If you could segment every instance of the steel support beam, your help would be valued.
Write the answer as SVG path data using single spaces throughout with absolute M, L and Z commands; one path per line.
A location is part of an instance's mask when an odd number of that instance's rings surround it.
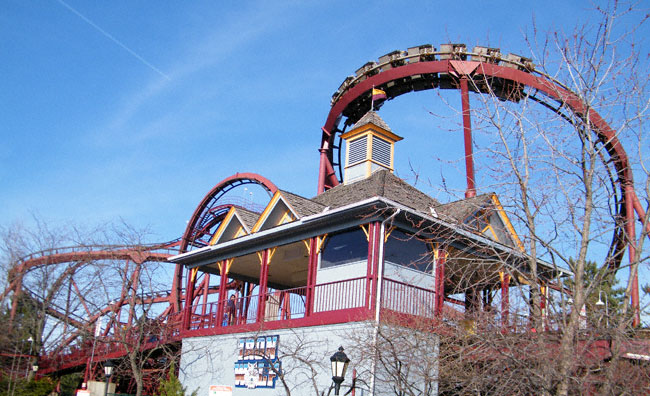
M 465 162 L 466 168 L 466 176 L 467 188 L 465 194 L 465 198 L 471 198 L 476 196 L 475 179 L 474 173 L 473 152 L 472 130 L 471 126 L 470 109 L 468 82 L 468 77 L 464 74 L 460 79 L 460 85 L 462 108 L 463 129 L 464 135 Z

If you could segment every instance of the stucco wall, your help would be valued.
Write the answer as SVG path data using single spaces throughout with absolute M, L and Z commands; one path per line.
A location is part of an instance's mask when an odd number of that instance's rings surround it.
M 287 329 L 254 333 L 243 333 L 202 337 L 185 338 L 183 342 L 179 377 L 189 392 L 198 389 L 198 396 L 207 396 L 211 385 L 225 385 L 233 387 L 233 395 L 249 396 L 274 395 L 287 395 L 279 379 L 276 382 L 275 389 L 263 388 L 250 389 L 235 387 L 235 365 L 239 358 L 239 340 L 243 338 L 254 338 L 262 336 L 279 336 L 278 354 L 281 365 L 291 389 L 291 395 L 317 395 L 310 378 L 310 369 L 291 355 L 295 355 L 313 362 L 318 374 L 315 379 L 318 390 L 327 392 L 331 382 L 330 356 L 341 346 L 345 347 L 345 352 L 352 361 L 346 381 L 347 384 L 352 379 L 352 368 L 358 368 L 360 372 L 367 372 L 369 367 L 359 367 L 362 353 L 351 341 L 351 336 L 364 333 L 370 336 L 372 332 L 372 325 L 365 323 L 318 326 L 296 329 Z
M 356 368 L 359 380 L 356 396 L 369 396 L 373 384 L 371 372 L 376 369 L 376 396 L 394 395 L 390 375 L 386 373 L 386 361 L 398 356 L 406 365 L 411 366 L 409 382 L 414 389 L 429 389 L 428 395 L 435 395 L 438 387 L 434 384 L 423 385 L 422 378 L 430 379 L 436 376 L 438 347 L 438 337 L 432 334 L 424 334 L 397 327 L 383 327 L 378 338 L 375 333 L 375 328 L 370 321 L 346 324 L 328 325 L 291 329 L 201 337 L 185 338 L 183 342 L 180 370 L 180 379 L 189 392 L 198 390 L 198 396 L 208 396 L 210 384 L 232 386 L 232 394 L 240 396 L 287 395 L 281 381 L 277 380 L 274 388 L 241 388 L 235 386 L 235 367 L 238 360 L 240 339 L 274 336 L 278 336 L 278 357 L 292 396 L 327 394 L 331 382 L 330 356 L 342 345 L 351 361 L 341 394 L 347 392 L 352 376 L 352 371 Z M 383 363 L 373 366 L 375 339 L 380 347 Z M 301 359 L 311 363 L 317 374 L 313 384 L 310 369 Z M 387 343 L 386 335 L 391 339 L 391 344 Z

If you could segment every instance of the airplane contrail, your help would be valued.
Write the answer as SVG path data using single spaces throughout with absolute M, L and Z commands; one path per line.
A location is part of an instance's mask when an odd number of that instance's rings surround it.
M 163 72 L 134 51 L 90 20 L 71 6 L 62 0 L 57 0 L 60 4 L 76 15 L 116 44 L 125 50 L 145 65 L 166 79 L 171 81 L 171 78 Z

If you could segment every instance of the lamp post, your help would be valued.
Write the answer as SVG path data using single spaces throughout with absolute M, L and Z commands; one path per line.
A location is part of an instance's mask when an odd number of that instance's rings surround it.
M 108 389 L 111 375 L 112 375 L 113 368 L 113 364 L 109 359 L 104 365 L 104 370 L 106 378 L 105 389 L 104 396 L 108 396 Z
M 29 358 L 27 359 L 31 360 L 31 357 L 33 349 L 33 345 L 34 339 L 30 336 L 27 340 L 29 343 L 30 341 Z M 26 367 L 25 374 L 26 379 L 28 377 L 29 363 L 31 362 L 27 362 L 28 366 Z
M 334 385 L 335 395 L 339 395 L 340 388 L 341 384 L 344 380 L 345 374 L 350 361 L 350 360 L 344 352 L 344 348 L 341 346 L 336 353 L 333 354 L 330 359 L 331 363 L 332 374 L 332 378 Z
M 605 306 L 605 307 L 606 327 L 609 328 L 609 324 L 608 305 L 608 297 L 606 292 L 605 295 L 605 302 L 602 301 L 602 290 L 599 290 L 599 298 L 595 305 L 600 307 Z
M 36 374 L 38 370 L 39 367 L 37 363 L 34 363 L 32 366 L 33 377 L 35 381 L 36 379 Z

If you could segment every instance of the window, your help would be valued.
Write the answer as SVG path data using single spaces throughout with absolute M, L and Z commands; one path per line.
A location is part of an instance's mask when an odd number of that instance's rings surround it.
M 384 246 L 384 260 L 391 263 L 402 266 L 422 272 L 431 273 L 433 269 L 433 255 L 430 247 L 426 242 L 419 239 L 413 235 L 404 232 L 400 230 L 393 230 L 387 240 Z
M 353 262 L 367 260 L 368 248 L 368 243 L 365 234 L 361 228 L 357 227 L 356 229 L 330 235 L 326 238 L 325 245 L 322 250 L 321 259 L 321 268 L 327 268 Z

